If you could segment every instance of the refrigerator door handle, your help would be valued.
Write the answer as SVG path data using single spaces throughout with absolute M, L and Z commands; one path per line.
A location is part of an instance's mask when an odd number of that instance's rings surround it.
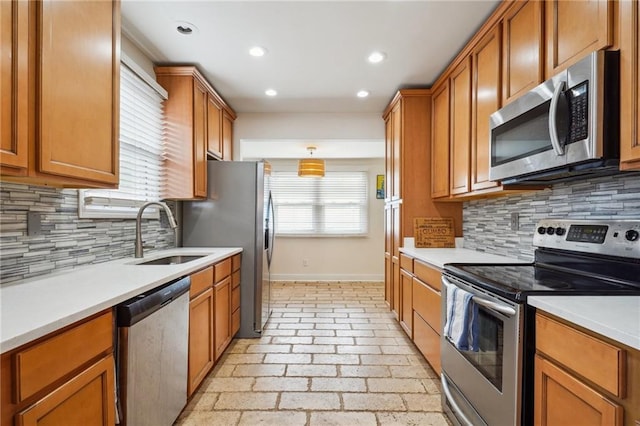
M 266 243 L 268 265 L 270 266 L 273 254 L 274 243 L 275 235 L 275 211 L 271 192 L 270 191 L 268 201 L 268 226 L 266 232 L 267 234 L 265 239 Z

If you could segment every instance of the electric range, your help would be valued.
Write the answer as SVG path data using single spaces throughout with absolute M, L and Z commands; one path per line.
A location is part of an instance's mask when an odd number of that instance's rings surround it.
M 560 220 L 549 219 L 539 222 L 532 241 L 536 248 L 533 263 L 493 264 L 448 264 L 444 267 L 442 296 L 444 324 L 448 294 L 456 287 L 472 294 L 472 299 L 478 308 L 479 351 L 461 350 L 443 335 L 441 343 L 442 361 L 443 406 L 455 423 L 474 425 L 517 425 L 533 423 L 533 356 L 535 352 L 535 308 L 526 304 L 527 297 L 535 295 L 599 295 L 603 296 L 640 295 L 640 221 Z

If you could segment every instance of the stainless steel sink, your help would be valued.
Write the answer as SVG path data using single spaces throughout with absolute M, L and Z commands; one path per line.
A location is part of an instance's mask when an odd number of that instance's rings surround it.
M 168 265 L 181 264 L 185 263 L 205 257 L 205 255 L 172 255 L 174 256 L 169 256 L 155 259 L 143 262 L 136 263 L 136 265 Z

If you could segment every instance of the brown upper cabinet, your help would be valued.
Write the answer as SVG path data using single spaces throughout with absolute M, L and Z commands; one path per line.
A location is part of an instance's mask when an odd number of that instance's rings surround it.
M 489 149 L 490 134 L 489 119 L 490 115 L 501 107 L 501 27 L 497 26 L 482 39 L 475 48 L 472 53 L 473 72 L 471 132 L 471 168 L 470 172 L 471 190 L 476 191 L 500 186 L 498 182 L 489 181 L 489 168 L 490 164 Z
M 455 68 L 450 77 L 450 92 L 451 112 L 450 119 L 451 123 L 450 154 L 450 195 L 468 193 L 470 188 L 469 172 L 470 160 L 471 110 L 471 58 L 466 58 Z
M 450 126 L 450 99 L 449 80 L 445 79 L 441 85 L 433 88 L 432 105 L 432 138 L 431 149 L 432 153 L 431 170 L 431 194 L 433 198 L 449 197 L 450 192 L 449 183 L 450 153 L 449 148 Z
M 546 0 L 545 5 L 546 63 L 546 77 L 549 78 L 582 58 L 592 51 L 607 48 L 613 44 L 613 28 L 614 2 L 610 0 L 583 0 L 579 1 L 559 0 Z
M 0 148 L 0 171 L 3 180 L 63 187 L 117 187 L 119 176 L 119 119 L 120 1 L 90 2 L 62 2 L 49 0 L 29 2 L 12 0 L 0 2 L 2 49 L 1 58 L 2 140 Z M 96 44 L 110 46 L 110 55 L 92 55 Z
M 208 155 L 214 158 L 230 160 L 231 156 L 225 155 L 225 150 L 231 150 L 231 129 L 235 114 L 224 102 L 195 66 L 157 66 L 155 70 L 158 82 L 168 91 L 169 97 L 165 102 L 165 112 L 169 130 L 166 136 L 167 154 L 165 162 L 166 176 L 163 191 L 163 198 L 174 199 L 191 199 L 207 197 L 207 171 L 206 164 Z M 228 142 L 230 148 L 224 149 Z
M 501 24 L 503 40 L 502 61 L 502 101 L 503 105 L 515 99 L 544 81 L 543 46 L 543 0 L 527 0 L 513 3 L 506 12 Z
M 619 3 L 620 11 L 620 30 L 621 90 L 621 170 L 640 170 L 640 42 L 639 38 L 640 16 L 640 7 L 637 1 L 624 1 Z

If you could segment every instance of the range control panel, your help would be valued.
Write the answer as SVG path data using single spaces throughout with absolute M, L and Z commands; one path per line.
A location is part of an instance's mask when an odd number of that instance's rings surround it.
M 640 221 L 595 221 L 546 219 L 541 221 L 537 224 L 533 239 L 533 246 L 581 252 L 640 259 Z

